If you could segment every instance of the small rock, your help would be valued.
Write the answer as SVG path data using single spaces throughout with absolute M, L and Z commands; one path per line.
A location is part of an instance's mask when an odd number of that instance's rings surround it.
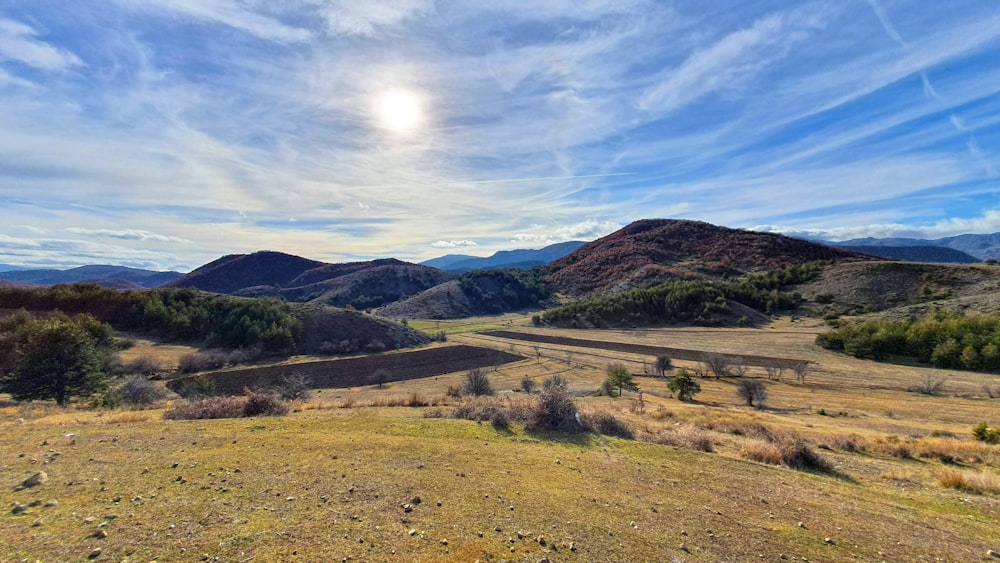
M 410 536 L 414 536 L 416 534 L 416 530 L 411 528 L 408 532 L 409 537 Z
M 107 533 L 104 529 L 97 529 L 91 536 L 95 538 L 102 539 L 107 538 L 108 534 Z
M 568 547 L 570 551 L 575 552 L 577 548 L 574 542 L 570 542 Z
M 92 550 L 88 556 L 88 559 L 95 559 L 99 557 L 102 553 L 102 549 L 100 548 L 96 548 Z
M 835 543 L 833 539 L 829 537 L 827 537 L 824 539 L 824 543 L 829 545 L 833 545 Z
M 441 507 L 442 506 L 442 502 L 438 501 L 436 504 L 437 507 Z
M 41 518 L 37 518 L 32 522 L 31 526 L 34 527 L 38 527 L 42 525 L 42 521 Z
M 408 503 L 406 503 L 401 505 L 401 506 L 405 513 L 410 513 L 413 509 L 412 505 Z
M 499 526 L 495 526 L 493 530 L 496 532 L 501 532 L 502 530 L 503 529 Z
M 415 505 L 419 505 L 422 501 L 421 497 L 417 496 L 416 496 L 411 499 L 410 503 Z
M 25 512 L 29 509 L 26 505 L 18 503 L 14 503 L 14 504 L 11 510 L 11 514 L 17 515 Z
M 448 540 L 446 539 L 441 539 L 440 542 L 441 545 L 446 546 L 448 545 Z
M 546 545 L 547 541 L 545 537 L 546 536 L 540 535 L 536 538 L 536 542 L 541 545 L 544 546 Z
M 290 502 L 295 500 L 295 498 L 294 496 L 290 496 L 285 498 L 286 501 Z
M 26 479 L 22 482 L 22 487 L 28 488 L 38 486 L 45 483 L 48 479 L 47 474 L 43 471 L 39 471 L 30 477 Z
M 519 531 L 516 533 L 518 539 L 523 539 L 524 537 L 524 536 L 523 532 Z
M 995 550 L 990 549 L 988 550 L 987 551 L 987 556 L 990 557 L 996 558 L 1000 558 L 1000 552 L 995 551 Z
M 797 524 L 798 527 L 801 528 L 805 528 L 805 526 L 803 522 L 799 521 Z
M 45 502 L 43 506 L 48 508 L 57 507 L 59 503 L 55 500 L 50 500 L 46 502 Z
M 688 551 L 688 548 L 685 543 L 681 543 L 679 546 L 679 549 L 686 552 Z

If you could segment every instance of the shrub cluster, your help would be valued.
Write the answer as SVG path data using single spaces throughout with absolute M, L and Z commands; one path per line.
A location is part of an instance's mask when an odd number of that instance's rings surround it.
M 550 289 L 541 271 L 533 270 L 478 270 L 465 273 L 458 280 L 459 287 L 478 309 L 484 312 L 493 313 L 521 309 L 539 304 L 550 296 Z
M 282 416 L 289 412 L 289 406 L 275 395 L 261 392 L 247 390 L 243 396 L 237 397 L 211 397 L 176 406 L 163 414 L 164 419 L 171 420 L 204 419 L 235 418 L 265 416 Z

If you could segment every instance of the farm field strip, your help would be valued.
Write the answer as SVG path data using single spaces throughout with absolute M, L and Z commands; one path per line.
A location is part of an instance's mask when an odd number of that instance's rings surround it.
M 284 375 L 297 372 L 310 377 L 314 387 L 332 388 L 339 387 L 352 387 L 371 383 L 372 377 L 376 372 L 382 371 L 386 382 L 423 378 L 481 367 L 496 366 L 523 360 L 523 357 L 494 349 L 460 344 L 412 351 L 351 358 L 275 365 L 204 373 L 172 380 L 167 385 L 175 391 L 194 377 L 212 380 L 218 391 L 236 393 L 246 387 L 268 387 Z

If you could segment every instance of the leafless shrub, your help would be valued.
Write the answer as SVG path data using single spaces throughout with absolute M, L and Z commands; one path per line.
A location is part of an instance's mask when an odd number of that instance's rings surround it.
M 557 374 L 555 374 L 543 380 L 543 391 L 548 391 L 554 388 L 560 388 L 567 391 L 569 387 L 569 382 L 564 378 Z
M 144 355 L 127 362 L 123 366 L 124 373 L 131 374 L 140 374 L 148 377 L 156 375 L 164 371 L 163 363 L 151 355 Z
M 729 376 L 732 363 L 732 359 L 722 354 L 714 353 L 708 353 L 704 359 L 705 373 L 710 373 L 718 379 Z
M 524 376 L 521 381 L 521 389 L 526 393 L 531 394 L 537 387 L 537 382 L 533 379 L 527 376 Z
M 212 397 L 190 403 L 178 405 L 163 414 L 164 419 L 171 420 L 238 418 L 243 416 L 243 409 L 247 399 L 243 397 Z
M 737 383 L 737 392 L 740 398 L 745 401 L 748 406 L 755 407 L 759 409 L 763 407 L 768 393 L 766 385 L 758 379 L 744 378 Z
M 669 429 L 663 432 L 654 433 L 650 432 L 646 432 L 640 435 L 640 441 L 653 443 L 704 452 L 713 452 L 713 444 L 710 436 L 706 433 L 690 425 L 681 425 Z
M 575 404 L 563 387 L 553 386 L 541 394 L 526 426 L 529 431 L 554 431 L 570 433 L 577 433 L 586 430 L 578 419 L 578 412 Z
M 212 396 L 216 394 L 217 390 L 214 382 L 209 378 L 201 376 L 196 376 L 183 379 L 177 389 L 177 393 L 182 397 L 189 399 L 198 399 Z
M 510 422 L 510 418 L 503 403 L 498 399 L 486 397 L 475 397 L 475 398 L 465 401 L 453 411 L 453 417 L 461 419 L 477 421 L 478 422 L 488 421 L 498 428 L 507 428 Z
M 629 439 L 634 438 L 634 432 L 629 426 L 617 418 L 610 412 L 604 410 L 586 414 L 581 417 L 585 425 L 590 427 L 596 432 L 603 435 Z
M 661 355 L 656 357 L 655 364 L 655 369 L 657 373 L 660 377 L 665 377 L 667 372 L 673 369 L 672 359 L 668 356 L 664 355 Z
M 386 383 L 391 380 L 391 374 L 388 370 L 384 369 L 377 369 L 372 375 L 371 380 L 372 384 L 376 385 L 378 389 L 382 389 Z
M 802 361 L 795 364 L 794 363 L 793 370 L 797 378 L 800 383 L 804 383 L 810 371 L 810 361 Z
M 150 405 L 158 403 L 166 399 L 167 393 L 164 388 L 150 381 L 144 375 L 134 375 L 126 377 L 114 390 L 114 395 L 118 403 L 129 405 Z
M 286 415 L 289 411 L 289 406 L 276 395 L 267 392 L 257 391 L 245 390 L 243 416 L 247 417 L 268 416 L 281 416 Z
M 309 396 L 313 382 L 312 377 L 301 371 L 294 371 L 287 374 L 283 374 L 275 388 L 275 390 L 283 400 L 306 400 Z
M 936 395 L 941 392 L 946 382 L 946 378 L 937 376 L 931 373 L 927 373 L 921 381 L 916 385 L 910 388 L 910 390 L 921 394 L 930 395 Z
M 769 380 L 780 380 L 782 373 L 783 375 L 784 368 L 777 366 L 766 366 L 765 369 L 767 376 Z
M 474 368 L 468 372 L 467 376 L 462 388 L 462 395 L 483 396 L 493 395 L 494 391 L 489 381 L 486 371 L 481 368 Z

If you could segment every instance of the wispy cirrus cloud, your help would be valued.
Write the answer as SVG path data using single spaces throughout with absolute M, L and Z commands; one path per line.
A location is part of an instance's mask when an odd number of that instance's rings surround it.
M 62 246 L 90 259 L 105 251 L 194 266 L 223 254 L 268 248 L 331 261 L 393 255 L 418 261 L 467 241 L 483 252 L 601 236 L 637 218 L 667 215 L 741 226 L 769 224 L 801 229 L 876 225 L 977 227 L 982 210 L 996 207 L 1000 125 L 1000 74 L 991 62 L 1000 54 L 1000 23 L 982 2 L 767 3 L 675 4 L 636 0 L 477 3 L 412 0 L 385 2 L 214 0 L 103 0 L 99 9 L 82 2 L 57 10 L 44 3 L 0 6 L 0 147 L 0 225 L 32 224 L 42 233 L 0 227 L 0 233 L 23 240 L 72 240 L 106 247 Z M 381 126 L 373 99 L 390 88 L 412 91 L 426 110 L 421 127 L 404 134 Z
M 40 32 L 25 23 L 0 17 L 0 61 L 14 61 L 38 69 L 46 71 L 59 71 L 82 64 L 81 60 L 70 51 L 56 47 L 40 38 Z M 14 81 L 13 77 L 7 80 Z

